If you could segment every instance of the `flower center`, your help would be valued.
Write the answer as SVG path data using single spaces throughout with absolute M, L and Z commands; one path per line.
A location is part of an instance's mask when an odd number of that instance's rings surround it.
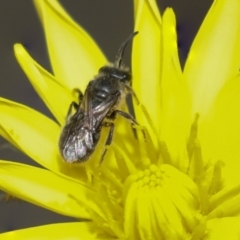
M 160 239 L 186 239 L 182 237 L 191 233 L 198 223 L 201 216 L 198 212 L 200 203 L 199 198 L 198 188 L 191 178 L 172 166 L 167 164 L 163 164 L 159 167 L 152 164 L 147 168 L 129 176 L 125 183 L 124 190 L 124 195 L 127 197 L 124 200 L 125 231 L 129 239 L 141 239 L 159 239 L 159 234 L 163 236 Z M 134 226 L 137 228 L 133 231 L 128 231 L 128 226 Z M 150 228 L 153 231 L 149 231 Z
M 144 170 L 145 171 L 139 171 L 137 174 L 137 178 L 136 183 L 137 181 L 138 188 L 143 188 L 148 187 L 153 188 L 159 186 L 161 182 L 161 173 L 159 169 L 158 169 L 156 165 L 152 164 L 149 168 Z

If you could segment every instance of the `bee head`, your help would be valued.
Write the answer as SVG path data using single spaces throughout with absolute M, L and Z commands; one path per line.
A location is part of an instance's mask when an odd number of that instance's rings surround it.
M 126 82 L 130 82 L 132 78 L 132 76 L 130 72 L 122 70 L 118 68 L 109 66 L 105 66 L 101 68 L 100 67 L 99 72 L 100 74 L 112 77 L 117 79 L 124 83 Z
M 126 69 L 124 69 L 124 67 L 122 63 L 123 57 L 124 52 L 128 44 L 138 32 L 133 32 L 128 38 L 121 46 L 119 50 L 115 61 L 113 66 L 105 66 L 99 69 L 99 73 L 103 75 L 112 77 L 117 79 L 124 83 L 128 83 L 131 81 L 132 77 L 130 72 Z

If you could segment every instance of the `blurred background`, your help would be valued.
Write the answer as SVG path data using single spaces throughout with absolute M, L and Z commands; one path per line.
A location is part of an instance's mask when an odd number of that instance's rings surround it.
M 6 98 L 25 104 L 51 117 L 50 113 L 33 89 L 23 72 L 18 65 L 13 53 L 13 44 L 18 42 L 23 44 L 34 58 L 37 61 L 45 68 L 51 72 L 51 69 L 46 48 L 43 31 L 32 1 L 26 0 L 17 1 L 15 0 L 0 0 L 0 96 Z M 113 0 L 90 0 L 86 1 L 82 0 L 75 1 L 63 0 L 59 1 L 75 20 L 85 28 L 95 40 L 109 59 L 114 60 L 118 49 L 121 44 L 133 31 L 133 5 L 131 0 Z M 177 25 L 179 52 L 182 66 L 183 66 L 191 44 L 199 28 L 202 21 L 213 1 L 209 0 L 157 0 L 162 14 L 166 7 L 172 7 L 177 17 Z M 74 219 L 59 215 L 26 202 L 17 200 L 11 200 L 6 202 L 4 199 L 5 195 L 0 192 L 0 232 L 8 231 L 51 223 L 74 221 Z M 37 166 L 37 164 L 7 143 L 4 139 L 0 138 L 0 159 L 12 160 Z M 131 56 L 126 54 L 124 62 L 129 65 Z

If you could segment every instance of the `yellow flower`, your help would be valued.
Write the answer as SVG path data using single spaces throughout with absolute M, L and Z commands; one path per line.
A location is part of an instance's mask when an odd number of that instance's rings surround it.
M 40 168 L 3 160 L 0 161 L 0 188 L 13 195 L 61 214 L 81 219 L 79 222 L 54 224 L 10 232 L 0 235 L 0 239 L 73 239 L 174 239 L 178 240 L 185 239 L 239 239 L 240 188 L 239 179 L 240 114 L 238 110 L 240 103 L 240 76 L 238 71 L 240 63 L 240 0 L 215 0 L 194 41 L 183 71 L 180 66 L 178 57 L 175 27 L 175 17 L 172 9 L 168 8 L 161 17 L 154 0 L 134 0 L 135 30 L 139 30 L 139 35 L 134 39 L 132 57 L 133 88 L 140 100 L 140 105 L 133 103 L 137 121 L 146 128 L 147 142 L 143 137 L 140 130 L 136 129 L 137 139 L 128 121 L 119 117 L 115 122 L 116 128 L 113 141 L 100 168 L 98 166 L 106 135 L 108 130 L 103 128 L 103 137 L 92 158 L 84 166 L 70 165 L 62 161 L 57 148 L 57 143 L 69 104 L 75 99 L 71 92 L 75 88 L 85 89 L 89 81 L 107 61 L 97 46 L 85 31 L 76 24 L 55 0 L 34 0 L 44 28 L 54 75 L 50 74 L 35 62 L 20 44 L 14 46 L 16 58 L 36 90 L 56 118 L 56 122 L 25 106 L 2 98 L 0 100 L 0 134 L 15 146 L 44 167 Z

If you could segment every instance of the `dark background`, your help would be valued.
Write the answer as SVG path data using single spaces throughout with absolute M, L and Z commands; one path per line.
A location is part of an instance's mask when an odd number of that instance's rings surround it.
M 51 116 L 48 110 L 35 92 L 15 60 L 13 53 L 13 44 L 19 42 L 23 44 L 37 61 L 48 70 L 51 71 L 42 29 L 41 25 L 31 0 L 0 0 L 0 96 L 25 104 L 49 116 Z M 109 60 L 113 60 L 120 45 L 133 30 L 133 19 L 132 15 L 133 11 L 132 1 L 128 0 L 84 0 L 73 1 L 67 0 L 60 0 L 61 3 L 77 22 L 81 24 L 92 36 L 105 53 Z M 172 7 L 177 15 L 177 23 L 179 52 L 182 66 L 183 66 L 189 50 L 192 41 L 202 21 L 213 0 L 158 0 L 159 5 L 162 13 L 166 7 Z M 4 194 L 0 192 L 0 232 L 2 232 L 50 223 L 73 221 L 73 219 L 62 216 L 23 201 L 12 200 L 8 202 L 4 201 Z M 7 159 L 34 165 L 35 163 L 10 145 L 0 138 L 0 159 Z M 130 57 L 126 54 L 126 63 L 129 63 Z

